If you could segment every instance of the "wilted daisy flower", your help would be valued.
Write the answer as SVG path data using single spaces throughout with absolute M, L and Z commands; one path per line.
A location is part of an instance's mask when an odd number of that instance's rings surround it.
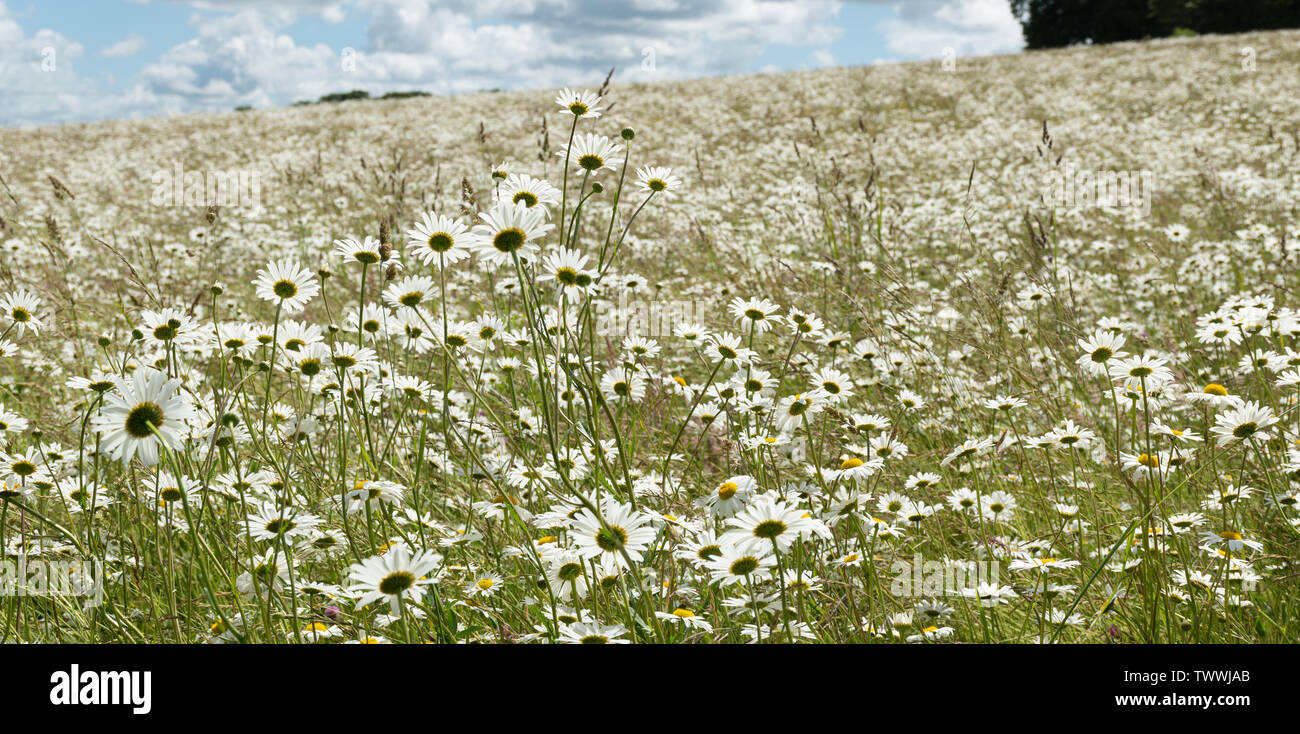
M 193 408 L 179 391 L 180 379 L 170 379 L 165 373 L 148 368 L 140 368 L 130 379 L 116 378 L 117 391 L 105 393 L 103 406 L 93 420 L 96 430 L 101 436 L 100 450 L 115 460 L 120 458 L 124 465 L 137 455 L 145 465 L 157 464 L 159 457 L 158 445 L 160 440 L 168 449 L 177 450 L 183 446 L 186 421 L 194 416 Z
M 295 313 L 301 311 L 310 300 L 316 296 L 320 287 L 311 272 L 303 268 L 293 258 L 286 258 L 279 261 L 270 262 L 265 269 L 259 270 L 254 283 L 256 287 L 256 295 L 263 300 L 279 303 L 287 313 Z
M 356 602 L 356 607 L 361 608 L 380 598 L 388 598 L 392 614 L 400 614 L 402 601 L 421 598 L 425 587 L 433 582 L 427 575 L 442 563 L 441 556 L 428 551 L 419 551 L 412 555 L 404 544 L 393 545 L 384 555 L 370 557 L 349 567 L 348 578 L 355 582 L 349 589 L 363 594 Z

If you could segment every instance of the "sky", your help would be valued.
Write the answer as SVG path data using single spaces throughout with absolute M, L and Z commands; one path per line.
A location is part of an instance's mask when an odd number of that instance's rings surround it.
M 532 89 L 599 85 L 610 67 L 617 67 L 615 82 L 634 82 L 1016 52 L 1022 47 L 1021 31 L 1003 0 L 469 0 L 0 0 L 0 125 L 11 127 L 228 110 L 238 106 L 277 107 L 335 92 L 363 89 L 375 95 L 390 91 L 421 90 L 441 95 L 493 89 Z

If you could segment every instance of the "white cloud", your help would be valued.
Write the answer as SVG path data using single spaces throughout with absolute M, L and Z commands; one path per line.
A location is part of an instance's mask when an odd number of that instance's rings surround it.
M 145 64 L 122 92 L 100 88 L 111 83 L 101 74 L 94 80 L 76 77 L 74 66 L 84 51 L 80 45 L 50 29 L 25 34 L 0 1 L 0 93 L 16 101 L 0 111 L 0 125 L 231 109 L 237 105 L 276 106 L 340 91 L 363 88 L 373 94 L 413 88 L 452 94 L 492 88 L 533 88 L 599 84 L 610 67 L 618 67 L 617 81 L 647 81 L 743 72 L 755 68 L 771 45 L 806 47 L 807 68 L 834 64 L 829 47 L 840 35 L 840 2 L 830 0 L 439 0 L 171 0 L 196 8 L 190 23 L 194 37 L 169 48 Z M 898 58 L 934 58 L 950 47 L 962 55 L 1017 50 L 1021 33 L 1004 0 L 867 0 L 892 6 L 898 18 L 880 23 L 889 54 Z M 342 48 L 298 42 L 289 30 L 304 15 L 331 22 L 367 22 L 364 42 L 355 51 L 353 69 L 344 69 Z M 134 34 L 99 51 L 105 57 L 126 57 L 142 52 L 145 40 Z M 40 72 L 41 50 L 52 47 L 58 59 L 57 72 Z
M 884 34 L 888 50 L 904 58 L 932 58 L 942 56 L 947 48 L 962 56 L 1015 52 L 1023 47 L 1022 29 L 1011 13 L 1007 0 L 910 0 L 905 3 L 891 3 L 900 17 L 880 22 L 880 29 Z
M 101 50 L 100 54 L 105 57 L 114 58 L 121 58 L 133 56 L 141 51 L 145 44 L 144 38 L 137 34 L 132 34 L 125 38 Z

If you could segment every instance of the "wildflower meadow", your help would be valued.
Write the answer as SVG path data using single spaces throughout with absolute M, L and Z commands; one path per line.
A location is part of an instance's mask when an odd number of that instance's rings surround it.
M 1295 643 L 1300 629 L 1300 90 L 1300 31 L 1279 31 L 1076 47 L 1011 55 L 633 84 L 613 73 L 599 86 L 358 101 L 0 130 L 0 637 L 5 642 L 224 644 L 605 643 L 609 644 Z

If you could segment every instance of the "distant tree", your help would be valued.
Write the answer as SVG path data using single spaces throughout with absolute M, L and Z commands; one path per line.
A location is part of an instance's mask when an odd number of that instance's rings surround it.
M 344 93 L 335 93 L 324 95 L 319 98 L 319 102 L 324 103 L 340 102 L 344 101 L 355 100 L 368 99 L 370 96 L 368 92 L 364 90 L 354 90 Z
M 1009 0 L 1013 15 L 1022 24 L 1027 49 L 1044 48 L 1083 43 L 1105 43 L 1171 35 L 1177 30 L 1189 30 L 1198 33 L 1231 33 L 1252 30 L 1300 27 L 1300 3 L 1295 0 Z

